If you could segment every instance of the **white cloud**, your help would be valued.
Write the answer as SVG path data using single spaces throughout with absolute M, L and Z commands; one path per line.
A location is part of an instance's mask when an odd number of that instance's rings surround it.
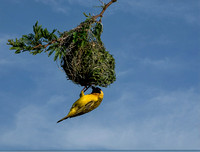
M 10 55 L 8 59 L 8 54 L 10 53 L 14 53 L 14 50 L 10 51 L 12 50 L 9 50 L 9 46 L 7 44 L 8 39 L 10 39 L 14 37 L 16 37 L 16 35 L 2 34 L 0 36 L 0 48 L 1 52 L 0 61 L 0 70 L 1 72 L 6 70 L 7 66 L 10 66 L 15 65 L 15 66 L 19 63 L 23 61 L 23 57 L 22 59 L 19 59 L 16 55 L 16 58 L 12 58 Z
M 105 92 L 105 97 L 101 106 L 95 111 L 83 116 L 67 120 L 60 124 L 56 124 L 56 121 L 66 114 L 71 106 L 73 88 L 67 89 L 63 87 L 67 82 L 63 82 L 64 78 L 64 74 L 47 62 L 48 58 L 45 60 L 37 60 L 36 57 L 23 59 L 22 55 L 20 57 L 13 55 L 15 60 L 4 58 L 0 58 L 0 66 L 5 69 L 5 65 L 10 65 L 12 62 L 12 69 L 16 66 L 24 67 L 24 69 L 39 72 L 43 71 L 46 75 L 37 74 L 32 78 L 35 82 L 37 88 L 33 89 L 27 96 L 34 97 L 32 100 L 23 102 L 15 116 L 15 120 L 11 121 L 13 125 L 0 130 L 0 147 L 10 147 L 14 149 L 76 149 L 167 149 L 196 149 L 200 148 L 199 144 L 200 140 L 199 125 L 200 106 L 199 103 L 200 99 L 199 90 L 195 89 L 169 91 L 161 91 L 157 89 L 146 86 L 146 90 L 137 84 L 137 87 L 132 88 L 129 86 L 122 88 L 116 85 L 118 92 L 114 92 L 109 96 Z M 144 66 L 150 66 L 156 68 L 170 70 L 178 65 L 169 58 L 154 59 L 148 58 L 134 58 L 137 62 Z M 65 13 L 65 6 L 62 7 L 63 1 L 40 1 L 43 3 L 52 7 L 55 3 L 55 9 L 60 12 Z M 147 4 L 141 3 L 145 1 L 134 1 L 136 4 L 136 9 L 145 9 L 153 11 L 152 8 L 145 6 L 149 3 L 155 3 L 159 1 L 148 1 Z M 4 45 L 9 37 L 0 38 L 0 43 Z M 127 75 L 131 72 L 131 70 L 120 72 L 120 76 Z M 158 8 L 161 3 L 154 7 L 157 12 L 161 11 L 165 6 Z M 165 36 L 161 42 L 151 42 L 154 43 L 161 43 L 166 42 Z M 120 1 L 116 5 L 127 2 Z M 12 91 L 8 94 L 12 97 Z M 193 23 L 193 19 L 189 17 Z M 30 65 L 34 62 L 34 66 Z M 52 95 L 53 90 L 56 90 Z M 180 12 L 186 8 L 183 8 Z M 38 101 L 33 100 L 38 99 Z M 67 111 L 62 111 L 64 109 Z
M 193 89 L 185 90 L 180 90 L 169 92 L 163 92 L 156 89 L 150 93 L 154 95 L 147 95 L 149 89 L 154 90 L 149 88 L 143 92 L 147 91 L 145 100 L 136 93 L 126 92 L 120 99 L 111 103 L 107 108 L 111 111 L 110 115 L 114 114 L 118 120 L 119 116 L 122 118 L 120 124 L 120 119 L 118 125 L 113 123 L 113 126 L 120 126 L 121 131 L 117 131 L 123 134 L 127 133 L 126 137 L 126 141 L 133 141 L 128 145 L 125 146 L 131 149 L 139 149 L 142 147 L 145 149 L 184 149 L 199 148 L 198 143 L 200 141 L 198 127 L 200 123 L 199 115 L 200 113 L 200 105 L 199 103 L 200 99 L 200 95 L 198 94 L 198 90 Z M 131 89 L 135 92 L 138 89 Z M 123 121 L 124 118 L 127 121 Z M 125 124 L 122 122 L 126 122 Z M 195 141 L 195 143 L 191 142 Z
M 13 39 L 11 38 L 16 37 L 16 35 L 2 34 L 0 36 L 0 44 L 2 48 L 2 46 L 6 46 L 6 45 L 8 41 L 8 39 Z
M 23 107 L 16 115 L 15 124 L 2 133 L 0 139 L 1 146 L 6 145 L 19 149 L 23 147 L 27 147 L 30 149 L 107 149 L 199 149 L 200 135 L 198 128 L 199 124 L 200 104 L 199 106 L 200 95 L 193 89 L 170 92 L 155 92 L 149 100 L 147 99 L 142 104 L 138 102 L 137 95 L 135 93 L 129 92 L 123 93 L 120 98 L 111 100 L 110 103 L 104 103 L 100 111 L 92 112 L 89 114 L 68 120 L 56 125 L 56 121 L 59 117 L 56 111 L 59 110 L 58 105 L 62 104 L 56 101 L 65 99 L 61 96 L 53 97 L 47 101 L 45 105 L 28 105 Z M 99 115 L 94 115 L 98 113 L 103 113 Z
M 124 69 L 125 70 L 120 70 L 115 73 L 117 73 L 117 77 L 130 77 L 130 76 L 135 74 L 139 71 L 144 69 L 149 70 L 155 70 L 159 73 L 165 72 L 169 73 L 173 71 L 175 71 L 177 72 L 181 70 L 188 70 L 186 69 L 191 67 L 187 65 L 183 62 L 166 57 L 163 58 L 153 59 L 149 57 L 143 57 L 145 58 L 134 56 L 133 57 L 129 57 L 133 62 L 133 66 L 137 66 L 137 69 L 136 69 L 132 67 L 131 66 Z
M 6 65 L 11 63 L 7 60 L 5 59 L 0 59 L 0 66 L 2 65 Z
M 39 3 L 39 2 L 49 6 L 52 7 L 52 8 L 54 11 L 66 14 L 68 14 L 69 10 L 69 8 L 65 2 L 66 1 L 60 0 L 34 0 Z
M 181 67 L 182 66 L 178 64 L 180 63 L 177 63 L 166 57 L 162 59 L 152 59 L 148 58 L 140 59 L 138 57 L 139 62 L 143 65 L 149 67 L 157 68 L 158 69 L 163 70 L 167 70 L 180 69 Z
M 67 1 L 71 4 L 76 4 L 86 7 L 93 7 L 95 3 L 96 5 L 97 3 L 95 2 L 99 2 L 98 1 L 90 0 L 83 0 L 85 1 L 81 0 L 69 0 Z
M 141 1 L 133 0 L 132 1 L 126 0 L 122 0 L 124 1 L 120 1 L 119 4 L 120 6 L 116 8 L 116 11 L 120 10 L 125 12 L 129 12 L 133 14 L 135 14 L 135 12 L 147 13 L 152 15 L 152 17 L 164 17 L 169 16 L 173 18 L 181 18 L 185 20 L 186 22 L 191 23 L 200 24 L 199 19 L 199 15 L 193 10 L 198 10 L 199 6 L 200 6 L 199 1 L 195 1 L 192 3 L 191 3 L 188 1 L 182 1 L 178 0 L 170 1 L 164 1 L 162 2 L 158 0 L 150 0 L 152 1 L 146 0 L 139 0 Z
M 68 14 L 71 8 L 68 6 L 74 7 L 78 6 L 78 5 L 82 7 L 86 7 L 93 10 L 92 12 L 89 12 L 93 15 L 95 15 L 101 11 L 101 8 L 97 6 L 101 6 L 102 4 L 97 0 L 98 1 L 90 0 L 66 0 L 68 1 L 64 0 L 35 0 L 36 2 L 40 2 L 46 5 L 48 5 L 52 7 L 53 9 L 54 10 L 58 12 L 65 13 L 63 14 Z M 108 0 L 103 0 L 104 3 L 108 3 L 110 1 Z M 113 12 L 110 11 L 106 11 L 109 12 L 108 14 Z
M 133 72 L 133 71 L 132 67 L 131 69 L 123 70 L 125 71 L 119 71 L 116 73 L 117 77 L 121 77 L 129 75 Z

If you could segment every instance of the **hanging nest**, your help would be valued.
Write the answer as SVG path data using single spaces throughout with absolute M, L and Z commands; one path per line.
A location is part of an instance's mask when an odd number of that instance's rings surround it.
M 71 80 L 75 83 L 84 86 L 97 85 L 102 87 L 106 87 L 112 83 L 116 80 L 115 69 L 115 61 L 113 57 L 105 48 L 103 43 L 100 38 L 103 28 L 102 23 L 97 21 L 91 18 L 83 22 L 75 28 L 69 31 L 62 34 L 60 39 L 60 43 L 62 50 L 61 50 L 64 54 L 61 61 L 61 66 L 64 70 L 69 80 Z
M 93 85 L 97 86 L 106 87 L 112 83 L 116 80 L 115 69 L 115 61 L 112 55 L 106 50 L 102 41 L 101 40 L 101 35 L 103 28 L 101 20 L 106 9 L 113 3 L 118 0 L 111 0 L 106 4 L 103 3 L 102 10 L 98 15 L 94 16 L 83 14 L 88 18 L 75 28 L 71 30 L 62 33 L 58 32 L 59 33 L 59 37 L 54 33 L 58 30 L 54 29 L 51 33 L 47 29 L 42 28 L 42 25 L 38 25 L 38 20 L 33 27 L 34 33 L 27 34 L 18 39 L 9 39 L 7 44 L 11 45 L 10 49 L 15 51 L 16 54 L 27 51 L 33 55 L 39 54 L 43 52 L 47 52 L 48 56 L 54 53 L 54 62 L 58 59 L 61 60 L 61 66 L 64 70 L 67 76 L 67 78 L 76 84 L 83 86 L 89 86 Z M 100 21 L 96 20 L 100 17 Z

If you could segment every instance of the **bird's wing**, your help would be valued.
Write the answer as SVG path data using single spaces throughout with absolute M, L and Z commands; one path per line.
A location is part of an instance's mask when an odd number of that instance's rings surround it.
M 90 110 L 90 108 L 94 105 L 95 101 L 92 101 L 88 102 L 85 106 L 85 110 Z
M 75 115 L 71 116 L 73 117 L 81 115 L 91 111 L 92 109 L 90 108 L 94 105 L 95 101 L 91 101 L 89 102 L 83 106 L 78 108 Z

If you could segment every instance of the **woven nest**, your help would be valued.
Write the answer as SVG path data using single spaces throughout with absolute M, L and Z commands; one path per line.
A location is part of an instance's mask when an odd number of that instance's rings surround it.
M 78 85 L 84 86 L 97 85 L 102 87 L 106 87 L 112 83 L 116 80 L 115 69 L 115 61 L 113 57 L 105 48 L 101 40 L 100 36 L 102 32 L 102 24 L 92 19 L 89 19 L 83 22 L 78 26 L 76 28 L 64 33 L 61 35 L 62 41 L 61 43 L 64 49 L 65 54 L 62 59 L 61 65 L 65 72 L 68 78 Z

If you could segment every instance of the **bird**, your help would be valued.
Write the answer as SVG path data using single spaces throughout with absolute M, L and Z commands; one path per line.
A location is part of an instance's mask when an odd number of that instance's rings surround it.
M 68 114 L 63 118 L 56 122 L 58 123 L 66 119 L 82 115 L 91 111 L 97 108 L 101 103 L 103 99 L 104 94 L 102 90 L 100 88 L 92 86 L 92 90 L 91 94 L 89 94 L 85 95 L 84 93 L 88 88 L 85 87 L 82 91 L 81 90 L 80 97 L 77 101 L 76 100 L 73 104 Z M 85 88 L 87 89 L 85 90 L 84 90 Z

